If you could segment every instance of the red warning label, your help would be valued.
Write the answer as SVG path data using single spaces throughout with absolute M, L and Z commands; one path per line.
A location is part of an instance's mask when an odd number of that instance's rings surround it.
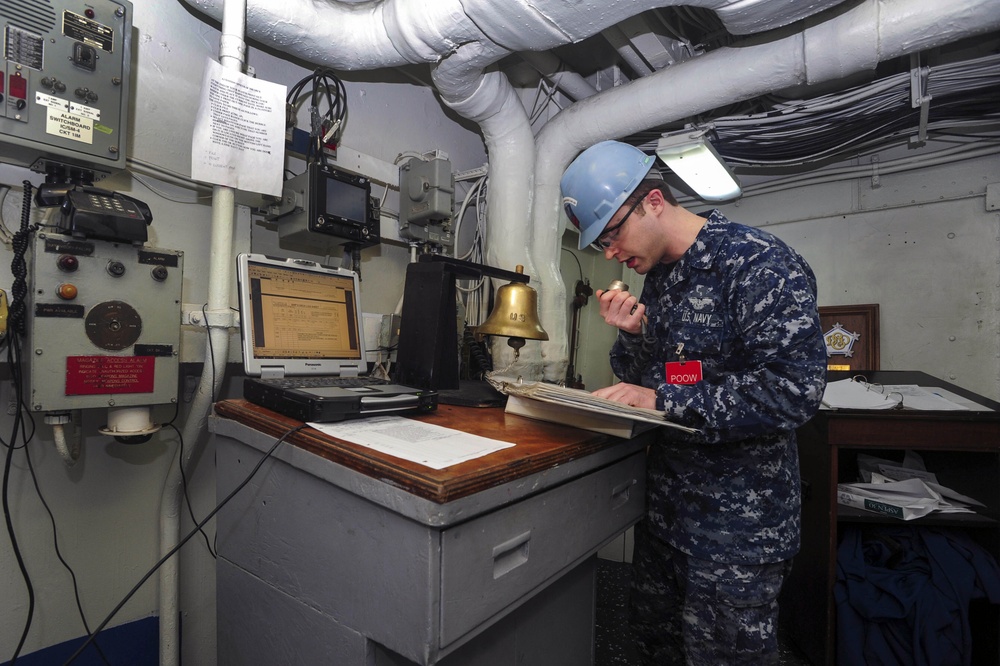
M 129 357 L 109 356 L 76 356 L 67 358 L 66 375 L 66 395 L 89 395 L 108 394 L 149 393 L 154 391 L 155 365 L 155 356 L 133 356 Z

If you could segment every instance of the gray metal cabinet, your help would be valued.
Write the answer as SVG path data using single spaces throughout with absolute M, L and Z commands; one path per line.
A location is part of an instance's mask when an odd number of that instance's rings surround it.
M 560 441 L 547 447 L 538 436 L 519 459 L 515 446 L 497 460 L 487 458 L 439 482 L 439 494 L 447 495 L 449 482 L 467 488 L 446 502 L 420 496 L 434 494 L 405 487 L 419 466 L 401 473 L 399 461 L 383 460 L 390 468 L 374 471 L 371 460 L 356 465 L 351 456 L 382 456 L 344 446 L 334 454 L 284 444 L 218 516 L 218 626 L 219 664 L 264 663 L 362 665 L 426 664 L 576 666 L 593 662 L 594 553 L 640 518 L 644 509 L 644 439 L 624 440 L 493 413 L 494 427 L 561 428 Z M 243 480 L 276 438 L 236 419 L 213 417 L 217 457 L 218 493 L 221 499 Z M 470 483 L 477 474 L 489 480 L 481 484 Z

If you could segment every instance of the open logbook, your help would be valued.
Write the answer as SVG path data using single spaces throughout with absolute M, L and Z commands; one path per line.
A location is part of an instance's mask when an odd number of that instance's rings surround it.
M 597 396 L 587 391 L 541 382 L 519 380 L 515 378 L 494 377 L 490 377 L 490 384 L 508 396 L 506 412 L 543 420 L 550 421 L 621 437 L 629 437 L 656 426 L 667 427 L 695 434 L 698 430 L 670 422 L 662 411 L 633 407 Z

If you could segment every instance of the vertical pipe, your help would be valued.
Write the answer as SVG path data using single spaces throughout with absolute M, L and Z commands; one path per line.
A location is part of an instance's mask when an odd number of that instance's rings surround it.
M 180 446 L 167 474 L 161 499 L 160 534 L 160 552 L 161 558 L 179 543 L 180 515 L 183 476 L 180 471 L 205 440 L 207 418 L 217 391 L 223 380 L 229 345 L 228 329 L 232 322 L 229 300 L 231 284 L 235 210 L 235 189 L 216 185 L 213 189 L 211 225 L 211 246 L 206 324 L 207 328 L 205 359 L 202 376 L 188 412 L 182 436 L 189 445 L 186 456 L 180 456 Z M 160 666 L 177 666 L 179 662 L 179 553 L 162 564 L 159 577 L 159 596 Z M 226 68 L 242 72 L 245 65 L 246 47 L 244 39 L 245 33 L 246 0 L 225 0 L 220 41 L 220 62 Z

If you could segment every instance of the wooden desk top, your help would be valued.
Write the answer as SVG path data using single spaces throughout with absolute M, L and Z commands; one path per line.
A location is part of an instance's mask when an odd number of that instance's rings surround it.
M 508 414 L 501 408 L 480 408 L 440 405 L 435 412 L 409 416 L 416 420 L 499 440 L 513 442 L 517 445 L 482 457 L 437 470 L 329 436 L 308 427 L 289 436 L 288 443 L 377 479 L 382 479 L 419 497 L 438 503 L 445 503 L 615 447 L 624 447 L 622 456 L 641 449 L 653 437 L 652 430 L 630 441 L 606 435 Z M 214 405 L 216 415 L 239 423 L 276 438 L 302 423 L 240 399 L 220 401 Z

